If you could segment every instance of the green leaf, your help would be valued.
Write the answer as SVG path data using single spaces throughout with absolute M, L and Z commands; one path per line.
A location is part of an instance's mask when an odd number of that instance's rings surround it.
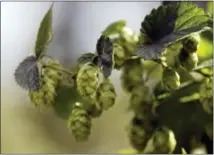
M 114 22 L 109 25 L 103 32 L 103 35 L 108 36 L 120 33 L 123 27 L 124 28 L 126 25 L 126 21 L 124 20 L 121 20 Z
M 55 105 L 54 103 L 53 108 L 57 115 L 63 119 L 67 119 L 70 115 L 72 111 L 73 105 L 73 104 L 79 100 L 79 96 L 75 88 L 75 87 L 64 86 L 60 86 L 57 90 L 57 91 L 56 95 L 57 94 L 55 98 Z
M 36 91 L 39 90 L 39 78 L 40 78 L 38 66 L 37 65 L 35 56 L 28 56 L 30 57 L 26 57 L 18 66 L 15 71 L 14 76 L 17 83 L 20 86 L 24 89 Z
M 50 8 L 43 18 L 42 22 L 40 24 L 39 31 L 38 31 L 36 43 L 35 48 L 35 54 L 38 59 L 42 53 L 43 55 L 43 53 L 47 51 L 46 50 L 48 45 L 52 39 L 52 13 L 53 3 Z
M 141 32 L 148 42 L 149 43 L 137 46 L 136 50 L 136 54 L 141 57 L 145 59 L 157 59 L 161 55 L 164 50 L 164 48 L 176 41 L 183 39 L 194 33 L 200 33 L 209 29 L 212 27 L 212 20 L 209 15 L 204 12 L 203 9 L 199 8 L 194 4 L 190 2 L 182 2 L 174 4 L 170 4 L 166 6 L 161 6 L 157 9 L 153 9 L 151 13 L 147 15 L 141 25 Z
M 82 55 L 78 58 L 77 62 L 78 60 L 78 64 L 79 63 L 83 64 L 88 62 L 92 62 L 94 57 L 95 57 L 95 54 L 91 53 L 86 53 Z

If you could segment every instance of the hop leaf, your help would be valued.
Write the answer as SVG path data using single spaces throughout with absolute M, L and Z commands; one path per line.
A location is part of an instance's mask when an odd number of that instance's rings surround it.
M 80 56 L 77 61 L 78 61 L 78 63 L 84 64 L 88 62 L 92 62 L 93 59 L 95 55 L 92 53 L 87 53 L 82 55 L 81 54 L 81 58 Z
M 113 68 L 113 45 L 111 41 L 110 42 L 110 38 L 106 37 L 103 35 L 98 39 L 97 46 L 98 59 L 100 59 L 103 72 L 103 73 L 106 78 L 109 77 Z
M 59 116 L 63 119 L 68 119 L 71 114 L 73 107 L 74 103 L 78 101 L 79 97 L 78 92 L 77 94 L 76 88 L 72 87 L 65 86 L 61 86 L 57 88 L 56 93 L 57 95 L 55 97 L 55 104 L 53 106 L 54 110 L 58 116 Z
M 109 25 L 103 32 L 103 35 L 107 36 L 116 34 L 120 33 L 120 32 L 122 29 L 123 28 L 126 26 L 126 21 L 124 20 L 121 20 L 114 22 Z
M 15 71 L 14 75 L 15 77 L 15 79 L 18 85 L 20 85 L 22 88 L 36 91 L 37 90 L 39 89 L 39 71 L 36 62 L 36 58 L 34 56 L 30 56 L 26 58 L 19 64 L 19 65 Z
M 52 13 L 53 3 L 50 8 L 46 14 L 45 15 L 40 25 L 39 30 L 37 36 L 37 38 L 35 48 L 35 54 L 37 58 L 42 54 L 46 50 L 47 46 L 51 40 L 52 38 Z
M 148 40 L 148 44 L 143 45 L 139 45 L 136 49 L 136 54 L 141 57 L 145 59 L 155 59 L 159 57 L 163 52 L 165 47 L 176 41 L 184 38 L 194 33 L 199 33 L 208 29 L 210 25 L 211 19 L 203 10 L 204 9 L 198 8 L 195 4 L 188 2 L 179 2 L 181 3 L 166 5 L 168 6 L 161 6 L 157 9 L 153 9 L 151 13 L 147 15 L 141 25 L 141 31 L 142 35 L 145 35 L 145 39 Z

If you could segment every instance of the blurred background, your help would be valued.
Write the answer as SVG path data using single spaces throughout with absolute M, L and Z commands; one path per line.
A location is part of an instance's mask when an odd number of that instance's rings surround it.
M 1 2 L 1 85 L 1 149 L 2 153 L 115 153 L 124 148 L 130 148 L 126 132 L 126 126 L 131 117 L 127 111 L 128 97 L 121 91 L 119 80 L 119 72 L 115 71 L 111 77 L 115 85 L 118 95 L 117 102 L 113 108 L 102 115 L 102 117 L 94 121 L 91 137 L 87 142 L 77 144 L 69 133 L 66 126 L 66 122 L 57 117 L 52 111 L 37 109 L 30 103 L 27 92 L 23 90 L 15 83 L 13 75 L 16 67 L 25 57 L 30 55 L 34 52 L 34 48 L 36 37 L 40 22 L 52 3 L 50 2 Z M 124 19 L 127 21 L 128 27 L 132 28 L 136 33 L 139 33 L 140 25 L 146 15 L 154 8 L 158 7 L 162 2 L 55 2 L 53 10 L 53 29 L 54 37 L 49 49 L 49 54 L 57 59 L 63 64 L 68 67 L 75 63 L 76 59 L 82 54 L 86 52 L 94 52 L 97 40 L 107 25 L 117 20 Z M 212 39 L 209 33 L 205 33 L 199 49 L 200 60 L 212 56 Z M 212 14 L 212 2 L 196 2 Z M 166 4 L 170 2 L 164 2 Z

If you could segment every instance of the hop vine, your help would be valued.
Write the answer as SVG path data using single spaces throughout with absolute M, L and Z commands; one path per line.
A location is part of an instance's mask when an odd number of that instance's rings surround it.
M 94 53 L 87 53 L 80 55 L 75 64 L 69 69 L 63 66 L 56 60 L 47 55 L 48 46 L 53 39 L 52 28 L 53 4 L 45 15 L 40 25 L 35 46 L 34 55 L 26 57 L 17 67 L 14 74 L 16 83 L 21 87 L 27 91 L 31 102 L 36 106 L 43 105 L 53 108 L 58 116 L 66 120 L 68 124 L 68 128 L 76 141 L 80 142 L 87 141 L 93 131 L 92 121 L 111 109 L 117 104 L 117 97 L 119 96 L 111 79 L 114 70 L 120 71 L 120 82 L 121 86 L 128 97 L 129 110 L 134 116 L 129 125 L 128 136 L 130 144 L 138 153 L 148 154 L 159 153 L 173 153 L 192 152 L 189 148 L 191 141 L 190 134 L 203 139 L 204 133 L 211 141 L 213 137 L 212 129 L 213 99 L 212 81 L 213 77 L 212 69 L 213 65 L 212 57 L 208 60 L 202 60 L 199 56 L 198 51 L 202 38 L 201 32 L 211 32 L 213 20 L 203 9 L 199 8 L 191 2 L 182 2 L 172 4 L 164 5 L 152 10 L 144 19 L 141 23 L 140 33 L 138 34 L 128 27 L 125 20 L 121 20 L 114 22 L 107 26 L 97 40 Z M 207 142 L 200 141 L 202 145 Z M 103 80 L 99 79 L 102 74 Z

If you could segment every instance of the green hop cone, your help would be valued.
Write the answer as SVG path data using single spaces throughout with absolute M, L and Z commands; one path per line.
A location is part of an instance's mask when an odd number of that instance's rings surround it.
M 89 137 L 91 132 L 92 121 L 90 116 L 87 111 L 81 104 L 82 103 L 76 102 L 71 114 L 68 120 L 68 128 L 71 130 L 72 134 L 76 141 L 84 141 L 88 140 Z
M 40 90 L 38 91 L 29 91 L 29 96 L 31 100 L 32 103 L 37 106 L 38 105 L 44 105 L 44 97 L 43 99 L 44 95 L 44 92 Z
M 82 104 L 83 102 L 85 109 L 87 109 L 88 112 L 90 116 L 94 118 L 99 117 L 100 117 L 103 111 L 102 107 L 101 107 L 100 103 L 99 103 L 94 99 L 96 98 L 81 97 L 80 100 Z
M 192 53 L 188 53 L 186 50 L 185 51 L 183 47 L 178 55 L 178 59 L 177 57 L 178 61 L 177 59 L 178 64 L 179 64 L 188 71 L 192 71 L 193 69 L 197 67 L 199 59 L 198 61 L 198 57 L 197 52 Z
M 144 151 L 142 152 L 145 154 L 164 154 L 173 153 L 174 150 L 176 146 L 176 142 L 177 143 L 173 132 L 167 128 L 166 127 L 162 127 L 158 129 L 156 129 L 156 130 L 153 134 L 146 147 Z
M 140 85 L 143 84 L 143 67 L 140 59 L 131 59 L 129 60 L 128 60 L 124 63 L 122 72 L 121 77 L 121 84 L 124 90 L 129 93 L 132 92 L 132 91 L 135 87 Z
M 212 85 L 213 87 L 212 78 L 206 78 L 202 84 L 201 83 L 200 92 L 200 101 L 205 111 L 209 114 L 213 114 L 213 90 Z
M 200 36 L 197 32 L 197 34 L 190 35 L 189 37 L 183 39 L 182 42 L 184 50 L 188 52 L 188 53 L 192 53 L 197 52 L 198 47 L 200 42 Z
M 120 69 L 127 58 L 127 56 L 123 48 L 123 47 L 118 44 L 114 44 L 114 50 L 113 48 L 114 56 L 114 61 L 115 65 L 113 66 L 117 69 Z
M 77 89 L 80 94 L 80 95 L 89 97 L 93 97 L 95 94 L 96 90 L 98 86 L 99 76 L 99 71 L 98 67 L 95 66 L 91 63 L 87 63 L 82 66 L 77 75 Z
M 139 40 L 138 36 L 133 32 L 133 30 L 127 27 L 124 27 L 121 31 L 120 35 L 121 37 L 122 45 L 124 48 L 125 49 L 126 49 L 127 54 L 132 55 L 135 51 L 136 46 Z
M 149 89 L 150 88 L 144 85 L 139 85 L 139 86 L 134 88 L 131 95 L 130 100 L 130 107 L 135 113 L 135 114 L 144 119 L 147 120 L 151 119 L 153 115 L 153 109 L 155 101 L 155 98 L 153 94 Z
M 60 83 L 61 78 L 61 74 L 60 71 L 56 70 L 53 68 L 49 67 L 45 67 L 43 70 L 43 79 L 42 77 L 43 82 L 42 86 L 42 90 L 44 93 L 44 103 L 48 105 L 54 104 L 55 97 L 56 93 L 56 88 L 57 88 L 59 83 Z M 61 67 L 59 63 L 58 62 L 54 60 L 50 60 L 48 63 L 48 66 L 59 67 L 59 68 Z
M 131 123 L 131 124 L 129 132 L 129 139 L 130 143 L 136 150 L 140 152 L 143 151 L 146 146 L 147 143 L 150 138 L 151 137 L 154 130 L 154 128 L 150 123 L 146 123 L 142 120 L 136 117 L 134 117 Z
M 99 103 L 103 110 L 107 110 L 112 107 L 115 103 L 116 97 L 116 92 L 114 88 L 114 86 L 109 79 L 105 79 L 99 86 L 97 90 L 96 97 L 98 103 Z
M 180 78 L 179 74 L 175 71 L 171 69 L 167 68 L 165 68 L 163 72 L 162 81 L 165 89 L 169 91 L 175 90 L 179 88 L 180 86 Z

